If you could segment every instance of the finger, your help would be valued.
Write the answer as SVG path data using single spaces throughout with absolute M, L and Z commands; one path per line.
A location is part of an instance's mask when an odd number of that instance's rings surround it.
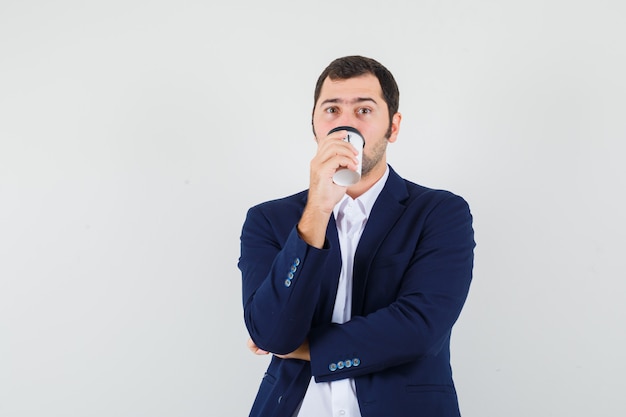
M 255 354 L 258 355 L 266 355 L 270 352 L 268 352 L 257 347 L 253 340 L 250 337 L 247 342 L 247 345 L 250 351 Z
M 342 166 L 348 166 L 353 165 L 355 168 L 359 162 L 357 158 L 358 152 L 351 144 L 341 142 L 343 143 L 340 145 L 331 145 L 319 150 L 315 158 L 316 161 L 321 165 L 329 165 L 335 168 Z
M 333 159 L 333 168 L 336 170 L 342 168 L 347 168 L 352 170 L 356 170 L 357 168 L 357 162 L 352 159 L 343 157 L 338 157 Z
M 322 154 L 333 153 L 340 153 L 353 156 L 358 154 L 358 150 L 350 143 L 345 141 L 340 137 L 338 138 L 329 138 L 323 142 L 318 144 L 318 153 Z

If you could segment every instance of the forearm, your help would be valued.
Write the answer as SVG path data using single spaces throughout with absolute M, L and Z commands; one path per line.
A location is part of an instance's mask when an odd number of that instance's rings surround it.
M 320 290 L 319 278 L 327 274 L 326 267 L 329 252 L 328 248 L 318 249 L 308 244 L 298 235 L 295 225 L 300 219 L 301 211 L 287 211 L 281 214 L 282 223 L 277 223 L 273 217 L 277 215 L 272 206 L 253 207 L 248 213 L 242 230 L 241 241 L 241 255 L 238 265 L 242 274 L 242 291 L 245 323 L 251 337 L 260 348 L 274 353 L 283 354 L 293 352 L 303 343 L 310 329 Z
M 298 237 L 294 227 L 284 247 L 280 250 L 259 247 L 245 239 L 243 240 L 240 267 L 242 271 L 244 306 L 244 319 L 250 335 L 256 344 L 263 349 L 276 353 L 287 353 L 296 349 L 306 337 L 314 310 L 319 290 L 319 286 L 310 272 L 324 264 L 324 253 L 309 246 Z
M 463 304 L 463 299 L 446 300 L 444 304 L 450 308 L 437 311 L 419 311 L 414 308 L 419 300 L 409 300 L 410 297 L 367 316 L 359 316 L 343 324 L 330 324 L 316 328 L 309 334 L 310 354 L 313 374 L 318 382 L 349 378 L 378 372 L 427 357 L 436 356 L 448 340 L 453 325 Z M 346 363 L 352 361 L 352 367 L 341 366 L 337 369 L 331 369 L 332 364 Z M 434 303 L 442 301 L 433 299 Z M 414 304 L 409 306 L 403 303 Z M 451 302 L 457 307 L 452 307 Z

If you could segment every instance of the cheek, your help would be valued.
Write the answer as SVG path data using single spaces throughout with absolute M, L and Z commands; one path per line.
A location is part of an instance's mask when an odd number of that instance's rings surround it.
M 313 122 L 313 129 L 317 137 L 320 138 L 325 137 L 331 129 L 335 127 L 331 123 L 323 121 L 315 120 Z
M 363 151 L 365 156 L 372 159 L 377 159 L 384 151 L 386 147 L 386 140 L 381 138 L 381 139 L 367 141 Z

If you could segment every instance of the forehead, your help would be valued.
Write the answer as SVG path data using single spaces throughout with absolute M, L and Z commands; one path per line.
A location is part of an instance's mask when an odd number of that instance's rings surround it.
M 328 76 L 323 83 L 318 100 L 318 104 L 326 100 L 331 100 L 352 101 L 358 98 L 370 98 L 375 100 L 379 105 L 384 103 L 381 86 L 377 78 L 372 74 L 365 74 L 360 76 L 347 79 L 343 79 L 331 80 Z

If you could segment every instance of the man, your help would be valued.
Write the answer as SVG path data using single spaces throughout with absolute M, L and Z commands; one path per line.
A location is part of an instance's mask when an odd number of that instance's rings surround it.
M 250 334 L 249 347 L 256 354 L 273 354 L 249 416 L 286 417 L 404 417 L 460 416 L 450 365 L 450 332 L 465 302 L 472 275 L 474 242 L 471 215 L 465 200 L 449 192 L 429 189 L 402 179 L 386 162 L 386 145 L 397 140 L 401 119 L 398 109 L 399 91 L 392 74 L 378 62 L 358 55 L 335 60 L 320 74 L 315 91 L 312 125 L 318 149 L 310 165 L 310 182 L 308 190 L 282 199 L 266 202 L 250 209 L 242 230 L 240 259 L 245 323 Z M 356 128 L 364 137 L 361 181 L 346 188 L 333 183 L 332 176 L 338 168 L 357 169 L 356 149 L 343 139 L 347 131 L 328 132 L 341 125 Z

